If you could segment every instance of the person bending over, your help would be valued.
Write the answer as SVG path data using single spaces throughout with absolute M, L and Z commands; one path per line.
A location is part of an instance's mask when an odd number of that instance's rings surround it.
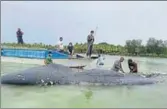
M 123 69 L 122 70 L 122 65 L 121 64 L 124 60 L 124 58 L 122 56 L 120 59 L 115 61 L 113 66 L 112 69 L 112 70 L 117 72 L 122 71 L 120 72 L 125 73 Z
M 130 73 L 137 73 L 138 71 L 137 67 L 137 63 L 133 62 L 132 59 L 130 59 L 128 60 L 128 64 L 130 71 Z

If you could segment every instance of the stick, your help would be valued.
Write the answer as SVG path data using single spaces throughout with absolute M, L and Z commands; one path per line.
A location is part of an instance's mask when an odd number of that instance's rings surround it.
M 82 65 L 84 66 L 69 66 L 69 68 L 74 68 L 78 69 L 82 69 L 87 65 Z

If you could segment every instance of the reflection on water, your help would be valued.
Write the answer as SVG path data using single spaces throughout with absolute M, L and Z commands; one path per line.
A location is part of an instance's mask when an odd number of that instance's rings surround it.
M 13 85 L 11 86 L 7 85 L 3 85 L 1 88 L 2 93 L 1 94 L 1 106 L 11 108 L 9 107 L 16 108 L 36 108 L 34 107 L 43 108 L 56 108 L 54 107 L 61 108 L 61 107 L 68 108 L 66 107 L 73 108 L 93 108 L 97 107 L 102 108 L 124 108 L 122 107 L 131 108 L 137 107 L 140 108 L 144 107 L 147 108 L 158 108 L 167 107 L 166 100 L 167 102 L 167 96 L 166 89 L 167 91 L 166 82 L 161 84 L 150 85 L 140 86 L 116 86 L 112 87 L 102 86 L 104 87 L 96 86 L 47 86 L 43 87 L 39 86 L 17 86 Z M 167 69 L 166 65 L 167 59 L 163 59 L 159 58 L 160 59 L 144 58 L 133 58 L 139 65 L 140 71 L 145 72 L 152 72 L 156 71 L 166 73 Z M 1 68 L 2 66 L 1 73 L 7 73 L 22 70 L 36 65 L 19 64 L 11 63 L 2 63 Z M 105 68 L 110 68 L 115 60 L 120 58 L 116 56 L 110 57 L 106 56 L 106 61 Z M 124 69 L 128 72 L 128 68 L 126 63 L 128 58 L 126 57 L 123 65 Z M 91 63 L 90 66 L 94 64 Z

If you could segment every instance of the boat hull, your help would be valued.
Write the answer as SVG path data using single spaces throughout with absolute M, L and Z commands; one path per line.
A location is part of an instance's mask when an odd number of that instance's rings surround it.
M 39 50 L 23 49 L 16 49 L 2 48 L 1 52 L 1 56 L 7 57 L 11 57 L 26 58 L 30 58 L 41 59 L 45 59 L 47 57 L 49 50 Z M 61 53 L 57 51 L 52 51 L 52 58 L 55 59 L 68 59 L 69 55 L 68 57 L 68 54 Z

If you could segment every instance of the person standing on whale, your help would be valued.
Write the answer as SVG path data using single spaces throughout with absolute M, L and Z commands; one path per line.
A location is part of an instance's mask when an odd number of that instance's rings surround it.
M 123 69 L 121 64 L 124 60 L 124 58 L 122 56 L 120 59 L 115 61 L 113 66 L 112 69 L 113 71 L 117 72 L 122 71 L 120 72 L 125 73 Z
M 93 29 L 87 37 L 87 54 L 86 52 L 87 57 L 89 57 L 90 59 L 92 52 L 94 40 L 94 33 Z

